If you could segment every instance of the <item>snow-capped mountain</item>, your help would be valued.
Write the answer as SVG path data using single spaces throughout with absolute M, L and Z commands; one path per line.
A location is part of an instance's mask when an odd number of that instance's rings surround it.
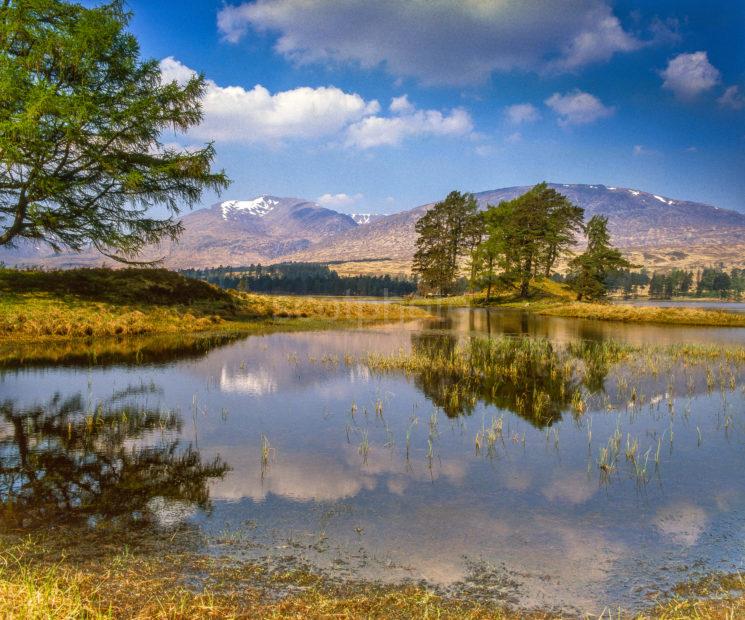
M 231 200 L 220 203 L 223 219 L 227 220 L 237 215 L 241 214 L 256 215 L 254 216 L 262 217 L 274 209 L 279 203 L 279 201 L 265 196 L 261 196 L 251 200 Z

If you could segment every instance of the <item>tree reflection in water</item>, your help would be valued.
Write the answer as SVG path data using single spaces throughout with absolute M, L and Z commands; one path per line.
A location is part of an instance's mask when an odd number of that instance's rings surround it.
M 182 447 L 177 437 L 182 425 L 180 417 L 175 413 L 126 404 L 141 388 L 133 388 L 89 410 L 80 394 L 63 400 L 58 394 L 46 405 L 20 410 L 13 401 L 0 402 L 0 524 L 8 526 L 26 526 L 93 519 L 124 520 L 147 520 L 153 516 L 149 506 L 157 499 L 210 509 L 208 480 L 224 476 L 229 467 L 218 458 L 204 463 L 199 453 L 190 446 Z
M 569 352 L 557 349 L 549 340 L 532 338 L 472 338 L 464 345 L 459 346 L 456 337 L 446 334 L 412 334 L 413 357 L 423 361 L 412 374 L 415 384 L 439 407 L 450 417 L 472 414 L 479 401 L 516 413 L 537 427 L 547 427 L 559 420 L 580 395 L 580 389 L 583 383 L 577 370 L 577 362 L 586 358 L 583 351 Z M 589 381 L 585 387 L 592 392 L 602 388 L 608 366 L 594 364 L 589 372 L 584 375 Z

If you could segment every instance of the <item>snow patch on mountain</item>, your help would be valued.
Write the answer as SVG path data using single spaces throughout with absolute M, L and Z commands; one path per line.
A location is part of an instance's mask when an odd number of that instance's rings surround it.
M 220 203 L 223 219 L 227 220 L 232 215 L 239 213 L 245 213 L 256 216 L 262 217 L 274 209 L 274 207 L 280 203 L 263 195 L 252 200 L 241 201 L 239 200 L 231 200 Z
M 374 216 L 374 214 L 368 213 L 353 213 L 349 216 L 359 225 L 369 224 Z
M 658 195 L 653 195 L 654 198 L 666 204 L 672 205 L 676 203 L 675 202 L 671 200 L 665 199 L 665 198 Z

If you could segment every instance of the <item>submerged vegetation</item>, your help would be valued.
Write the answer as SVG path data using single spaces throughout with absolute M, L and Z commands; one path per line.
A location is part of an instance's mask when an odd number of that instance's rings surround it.
M 306 323 L 322 321 L 346 322 L 409 319 L 427 316 L 423 311 L 385 304 L 350 303 L 309 298 L 262 296 L 226 290 L 161 269 L 83 269 L 59 271 L 23 271 L 0 269 L 0 339 L 24 339 L 117 336 L 127 336 L 154 333 L 175 333 L 217 331 L 252 331 L 266 321 L 292 319 Z

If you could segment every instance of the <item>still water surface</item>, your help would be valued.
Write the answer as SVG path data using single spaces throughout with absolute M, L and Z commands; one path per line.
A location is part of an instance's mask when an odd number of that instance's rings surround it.
M 618 386 L 625 375 L 611 372 L 583 415 L 575 415 L 560 403 L 555 417 L 538 422 L 514 412 L 509 399 L 497 400 L 504 408 L 484 403 L 478 395 L 458 406 L 442 406 L 442 384 L 396 373 L 377 374 L 357 360 L 369 353 L 446 349 L 475 335 L 532 335 L 563 343 L 612 339 L 639 344 L 709 343 L 745 344 L 745 330 L 618 324 L 474 309 L 439 309 L 439 319 L 383 327 L 254 336 L 186 357 L 156 363 L 96 364 L 7 369 L 0 376 L 0 500 L 23 508 L 29 525 L 33 517 L 49 518 L 49 505 L 91 521 L 121 512 L 154 510 L 163 523 L 190 520 L 209 534 L 213 551 L 306 562 L 337 577 L 425 581 L 434 586 L 525 606 L 599 613 L 607 606 L 639 607 L 681 580 L 713 570 L 742 569 L 745 535 L 745 414 L 742 384 L 707 390 L 699 380 L 685 391 L 664 375 L 639 379 L 644 404 L 630 404 Z M 598 466 L 600 451 L 619 429 L 625 443 L 636 440 L 647 471 L 641 478 L 621 456 L 617 469 L 605 476 Z M 475 434 L 501 419 L 501 437 L 492 450 L 475 450 Z

